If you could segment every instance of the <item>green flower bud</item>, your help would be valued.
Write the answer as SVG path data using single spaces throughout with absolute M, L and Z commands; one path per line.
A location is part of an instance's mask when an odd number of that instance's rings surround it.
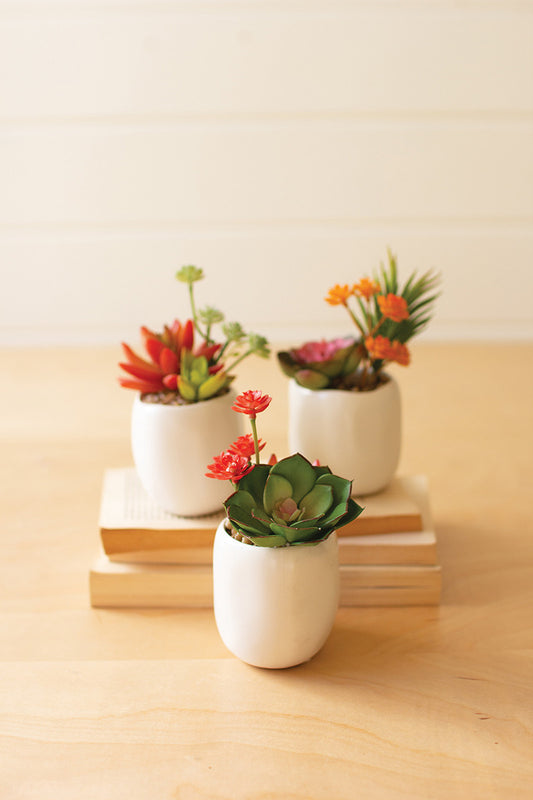
M 252 333 L 248 335 L 248 347 L 251 352 L 259 356 L 264 358 L 268 358 L 270 354 L 270 350 L 267 339 L 259 334 Z
M 206 306 L 206 307 L 198 311 L 198 316 L 201 322 L 206 325 L 211 325 L 215 324 L 220 323 L 224 320 L 224 314 L 219 310 L 215 308 L 210 306 Z
M 188 266 L 184 266 L 176 272 L 176 279 L 185 283 L 191 284 L 204 278 L 204 274 L 202 269 L 195 266 L 190 265 Z
M 222 326 L 222 331 L 228 342 L 232 341 L 237 342 L 241 341 L 246 335 L 240 323 L 238 322 L 229 322 Z

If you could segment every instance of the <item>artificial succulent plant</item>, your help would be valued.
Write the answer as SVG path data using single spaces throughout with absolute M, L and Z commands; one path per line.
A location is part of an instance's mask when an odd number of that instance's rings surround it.
M 362 509 L 351 497 L 351 481 L 332 474 L 328 467 L 312 465 L 305 457 L 297 453 L 281 460 L 273 465 L 259 464 L 240 479 L 236 490 L 224 503 L 229 521 L 234 529 L 255 545 L 273 547 L 292 545 L 314 544 L 326 538 L 335 530 L 353 520 L 361 513 Z
M 401 287 L 399 282 L 396 257 L 388 250 L 388 265 L 382 265 L 373 278 L 365 277 L 353 285 L 334 285 L 325 298 L 328 305 L 345 307 L 360 336 L 349 349 L 347 339 L 338 339 L 328 342 L 309 342 L 298 348 L 277 353 L 282 370 L 304 387 L 315 390 L 328 388 L 364 391 L 373 390 L 385 380 L 382 373 L 384 365 L 393 362 L 406 367 L 410 362 L 410 351 L 405 343 L 423 330 L 431 318 L 435 301 L 438 296 L 439 275 L 431 270 L 419 275 L 414 271 Z
M 203 270 L 194 266 L 184 266 L 175 274 L 178 281 L 187 284 L 192 316 L 184 323 L 176 320 L 169 326 L 165 325 L 162 332 L 157 333 L 145 327 L 141 327 L 141 336 L 148 358 L 143 358 L 133 351 L 126 343 L 122 343 L 125 359 L 119 365 L 128 375 L 118 379 L 123 387 L 137 390 L 143 395 L 160 395 L 165 403 L 169 397 L 180 402 L 189 403 L 201 401 L 225 393 L 234 376 L 230 373 L 242 360 L 252 354 L 267 358 L 270 352 L 266 338 L 256 333 L 246 334 L 238 322 L 224 323 L 224 313 L 210 306 L 197 310 L 194 294 L 194 284 L 204 277 Z M 213 338 L 212 328 L 219 323 L 225 340 L 219 343 Z M 196 337 L 201 339 L 200 344 L 195 346 Z
M 320 341 L 308 342 L 300 347 L 278 353 L 278 360 L 282 369 L 288 376 L 293 378 L 303 387 L 316 390 L 332 387 L 355 372 L 361 359 L 361 353 L 353 336 L 329 341 L 324 340 Z
M 272 456 L 268 464 L 261 464 L 259 454 L 265 445 L 257 437 L 256 416 L 267 408 L 271 400 L 270 396 L 257 391 L 247 391 L 240 394 L 232 407 L 235 411 L 249 415 L 253 433 L 241 437 L 222 453 L 214 458 L 206 473 L 208 477 L 231 481 L 236 490 L 224 502 L 230 532 L 248 544 L 266 547 L 313 545 L 327 538 L 332 532 L 357 518 L 363 509 L 351 498 L 352 484 L 350 480 L 334 475 L 328 467 L 309 462 L 305 457 L 298 453 L 278 461 Z M 251 462 L 255 452 L 255 463 Z

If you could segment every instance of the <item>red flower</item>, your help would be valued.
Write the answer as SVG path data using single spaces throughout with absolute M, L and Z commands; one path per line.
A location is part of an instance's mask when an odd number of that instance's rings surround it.
M 208 477 L 223 480 L 230 480 L 234 483 L 238 481 L 252 470 L 254 465 L 250 463 L 249 458 L 227 450 L 222 453 L 218 456 L 213 457 L 213 463 L 207 466 L 208 472 L 204 474 Z
M 238 395 L 232 407 L 233 410 L 237 412 L 243 413 L 251 417 L 251 419 L 255 419 L 257 414 L 265 410 L 270 403 L 272 398 L 268 394 L 263 394 L 258 390 L 248 390 Z
M 390 293 L 385 296 L 379 296 L 377 299 L 382 315 L 391 320 L 398 323 L 409 318 L 409 314 L 407 302 L 403 297 Z
M 228 451 L 237 455 L 243 456 L 249 459 L 255 455 L 255 449 L 253 437 L 250 433 L 245 435 L 241 436 L 228 448 Z M 258 439 L 258 448 L 260 452 L 264 448 L 266 443 Z

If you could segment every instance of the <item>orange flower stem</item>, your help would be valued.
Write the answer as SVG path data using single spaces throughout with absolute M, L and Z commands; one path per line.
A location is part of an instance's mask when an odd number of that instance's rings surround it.
M 350 307 L 346 304 L 346 308 L 356 326 L 365 338 L 367 334 L 360 322 Z
M 386 319 L 383 315 L 380 320 L 379 320 L 374 328 L 369 335 L 373 337 L 374 337 L 376 333 L 379 329 L 385 320 Z
M 259 445 L 257 432 L 256 419 L 254 416 L 250 416 L 250 421 L 251 425 L 255 451 L 255 463 L 258 464 L 260 463 L 259 449 Z

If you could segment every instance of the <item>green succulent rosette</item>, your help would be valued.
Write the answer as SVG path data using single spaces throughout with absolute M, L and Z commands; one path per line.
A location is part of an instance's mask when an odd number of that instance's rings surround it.
M 194 356 L 191 351 L 184 350 L 182 354 L 181 371 L 177 378 L 177 384 L 180 395 L 188 402 L 196 402 L 208 399 L 223 392 L 234 378 L 222 370 L 211 375 L 208 361 L 205 356 Z
M 228 518 L 233 528 L 257 546 L 276 547 L 291 545 L 313 545 L 327 538 L 332 532 L 358 517 L 363 510 L 351 497 L 351 481 L 332 474 L 328 467 L 312 465 L 305 457 L 298 453 L 281 460 L 274 465 L 258 464 L 239 481 L 237 491 L 224 502 Z

